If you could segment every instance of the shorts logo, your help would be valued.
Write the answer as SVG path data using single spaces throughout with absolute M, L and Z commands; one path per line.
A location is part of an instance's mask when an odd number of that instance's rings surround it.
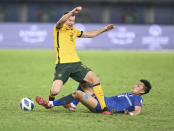
M 142 105 L 143 101 L 142 98 L 140 102 Z
M 62 74 L 58 74 L 58 77 L 62 77 Z

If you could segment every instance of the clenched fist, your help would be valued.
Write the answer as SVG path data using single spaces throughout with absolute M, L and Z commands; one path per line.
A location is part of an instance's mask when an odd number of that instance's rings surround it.
M 115 28 L 114 25 L 115 24 L 109 24 L 111 25 L 107 25 L 105 28 L 105 31 L 108 31 Z
M 77 7 L 72 10 L 73 15 L 74 15 L 78 13 L 82 10 L 82 7 L 80 6 Z

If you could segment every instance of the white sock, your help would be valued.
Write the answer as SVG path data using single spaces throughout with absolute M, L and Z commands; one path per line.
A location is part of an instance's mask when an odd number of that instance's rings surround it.
M 49 101 L 48 106 L 54 106 L 53 101 Z
M 76 108 L 76 105 L 72 103 L 70 103 L 72 107 Z

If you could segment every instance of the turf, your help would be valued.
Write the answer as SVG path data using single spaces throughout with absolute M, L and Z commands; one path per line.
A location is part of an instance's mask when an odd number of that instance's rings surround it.
M 131 131 L 139 130 L 148 131 L 160 131 L 174 130 L 174 101 L 173 103 L 174 97 L 174 52 L 138 52 L 130 51 L 132 52 L 120 51 L 79 51 L 78 53 L 83 63 L 92 69 L 99 77 L 106 96 L 110 96 L 125 92 L 129 92 L 133 85 L 141 79 L 143 78 L 151 81 L 153 88 L 149 94 L 143 96 L 144 101 L 142 113 L 138 116 L 131 116 L 120 114 L 106 115 L 90 113 L 87 108 L 80 104 L 75 112 L 70 112 L 61 107 L 54 108 L 53 110 L 47 110 L 35 103 L 35 107 L 33 111 L 28 112 L 20 109 L 19 104 L 20 100 L 24 97 L 30 97 L 34 99 L 36 95 L 42 96 L 47 99 L 51 86 L 54 73 L 55 53 L 51 50 L 0 50 L 0 126 L 0 131 L 32 131 L 38 130 L 45 131 L 51 130 L 52 131 L 108 131 L 112 130 L 114 131 L 118 130 Z M 78 83 L 70 79 L 63 87 L 62 91 L 57 98 L 61 97 L 75 91 Z

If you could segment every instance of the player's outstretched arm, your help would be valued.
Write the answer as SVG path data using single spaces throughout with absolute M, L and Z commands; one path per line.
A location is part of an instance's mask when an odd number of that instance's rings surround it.
M 62 16 L 58 22 L 56 24 L 56 28 L 60 29 L 67 20 L 72 16 L 78 13 L 83 9 L 81 8 L 83 7 L 79 6 L 73 9 L 73 10 Z
M 108 25 L 105 27 L 97 30 L 87 31 L 83 33 L 82 37 L 85 38 L 91 38 L 99 35 L 104 32 L 108 31 L 114 28 L 115 28 L 113 24 L 109 24 L 111 25 Z
M 135 106 L 135 110 L 132 112 L 130 112 L 126 110 L 124 110 L 124 114 L 133 115 L 139 115 L 141 112 L 141 107 L 137 106 Z

